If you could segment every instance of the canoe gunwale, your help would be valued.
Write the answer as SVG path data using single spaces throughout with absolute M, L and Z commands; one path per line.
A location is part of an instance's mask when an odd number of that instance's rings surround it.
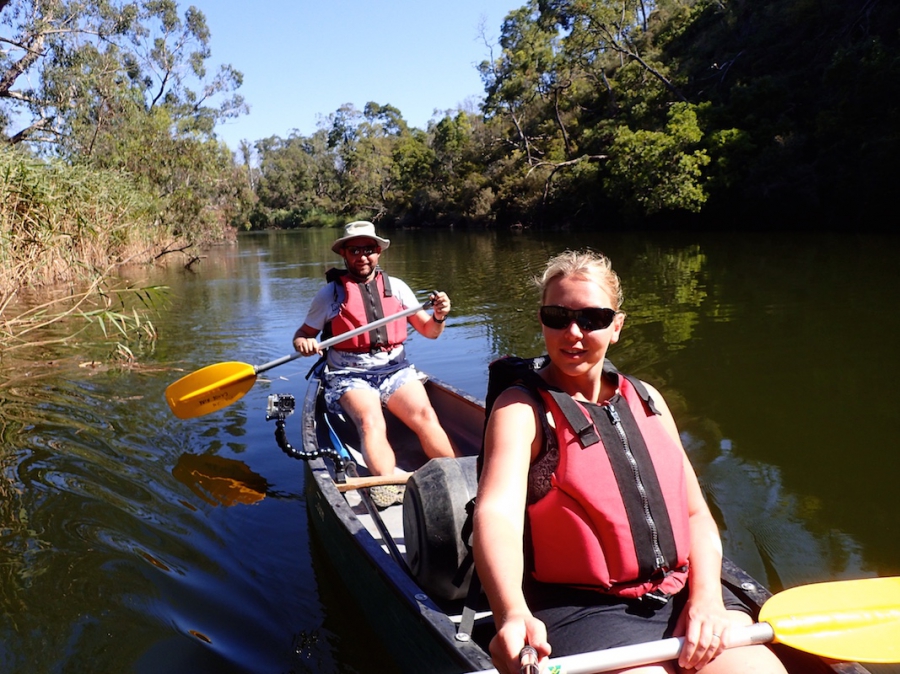
M 378 632 L 380 627 L 386 644 L 396 640 L 396 628 L 390 628 L 390 619 L 395 619 L 421 638 L 410 639 L 428 655 L 415 664 L 415 653 L 408 651 L 399 654 L 398 660 L 404 671 L 452 672 L 475 671 L 491 667 L 490 656 L 475 641 L 460 641 L 456 639 L 456 626 L 436 602 L 399 566 L 365 527 L 335 484 L 328 464 L 322 457 L 306 461 L 306 493 L 308 504 L 307 512 L 327 549 L 333 554 L 339 554 L 345 562 L 348 555 L 355 555 L 355 563 L 365 565 L 341 576 L 350 582 L 360 578 L 376 578 L 380 580 L 394 605 L 387 608 L 365 606 L 366 598 L 361 592 L 357 598 L 363 611 L 376 614 L 369 622 Z M 302 434 L 305 447 L 314 447 L 318 439 L 314 411 L 319 388 L 316 382 L 311 381 L 304 401 Z M 366 591 L 374 589 L 370 582 L 359 582 Z M 437 647 L 421 643 L 428 636 Z

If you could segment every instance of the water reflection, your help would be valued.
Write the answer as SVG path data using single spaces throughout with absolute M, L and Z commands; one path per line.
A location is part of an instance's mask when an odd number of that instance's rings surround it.
M 269 484 L 265 478 L 254 472 L 243 462 L 214 455 L 188 454 L 181 455 L 172 471 L 173 476 L 188 487 L 197 496 L 212 505 L 232 506 L 238 504 L 251 505 L 265 499 Z
M 162 396 L 166 386 L 188 372 L 219 361 L 267 362 L 291 352 L 290 341 L 327 269 L 338 261 L 329 251 L 332 231 L 243 235 L 238 245 L 212 250 L 193 270 L 155 268 L 146 282 L 170 287 L 171 307 L 154 322 L 161 336 L 153 351 L 140 352 L 134 367 L 79 368 L 80 362 L 104 361 L 109 347 L 63 346 L 0 362 L 0 607 L 0 667 L 3 671 L 182 672 L 298 671 L 313 672 L 377 671 L 384 645 L 354 642 L 355 615 L 330 567 L 308 536 L 300 465 L 278 451 L 264 413 L 268 393 L 303 394 L 310 361 L 301 359 L 267 373 L 240 401 L 214 414 L 191 420 L 174 420 Z M 409 339 L 410 358 L 421 368 L 477 396 L 483 396 L 488 362 L 502 354 L 536 355 L 541 347 L 536 291 L 530 281 L 550 256 L 566 247 L 590 246 L 610 254 L 625 283 L 628 325 L 612 356 L 617 365 L 660 387 L 670 403 L 723 533 L 729 556 L 775 588 L 820 580 L 900 573 L 900 516 L 892 494 L 900 456 L 893 448 L 900 431 L 892 394 L 900 369 L 894 346 L 900 334 L 900 315 L 892 312 L 898 244 L 890 239 L 680 236 L 648 237 L 624 233 L 562 234 L 410 231 L 391 233 L 392 245 L 382 264 L 422 296 L 435 287 L 450 293 L 454 307 L 441 340 Z
M 815 495 L 795 493 L 785 485 L 782 472 L 778 466 L 744 458 L 729 438 L 718 442 L 718 451 L 705 445 L 702 438 L 682 432 L 682 439 L 701 477 L 701 485 L 720 528 L 724 546 L 730 556 L 741 561 L 743 568 L 775 592 L 797 585 L 821 581 L 867 577 L 876 575 L 864 561 L 860 544 L 847 534 L 822 524 L 823 501 Z

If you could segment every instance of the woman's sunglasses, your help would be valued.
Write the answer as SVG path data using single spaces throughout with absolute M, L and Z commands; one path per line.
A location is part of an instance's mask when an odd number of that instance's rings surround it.
M 592 307 L 575 310 L 560 306 L 547 305 L 540 307 L 540 322 L 548 328 L 560 330 L 567 329 L 574 321 L 582 331 L 593 331 L 607 328 L 612 322 L 617 312 L 610 308 L 596 308 Z

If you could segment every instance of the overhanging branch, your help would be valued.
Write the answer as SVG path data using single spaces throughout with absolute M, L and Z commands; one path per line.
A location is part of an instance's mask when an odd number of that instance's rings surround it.
M 542 205 L 546 205 L 552 181 L 557 172 L 565 168 L 587 161 L 600 161 L 608 159 L 608 155 L 581 155 L 583 156 L 571 160 L 560 162 L 555 162 L 541 161 L 534 164 L 528 171 L 527 176 L 530 176 L 532 172 L 541 167 L 553 167 L 545 180 L 544 189 L 542 199 Z

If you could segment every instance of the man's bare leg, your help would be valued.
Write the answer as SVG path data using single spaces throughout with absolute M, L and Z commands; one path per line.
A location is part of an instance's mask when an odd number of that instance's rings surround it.
M 360 435 L 362 452 L 369 470 L 373 475 L 389 475 L 394 473 L 396 468 L 395 455 L 387 437 L 386 424 L 379 395 L 370 389 L 350 389 L 340 399 L 340 404 L 355 425 Z
M 428 398 L 427 393 L 421 381 L 416 379 L 409 381 L 392 394 L 387 403 L 388 409 L 417 435 L 425 453 L 429 458 L 454 457 L 455 453 L 446 432 L 441 425 L 435 412 Z

